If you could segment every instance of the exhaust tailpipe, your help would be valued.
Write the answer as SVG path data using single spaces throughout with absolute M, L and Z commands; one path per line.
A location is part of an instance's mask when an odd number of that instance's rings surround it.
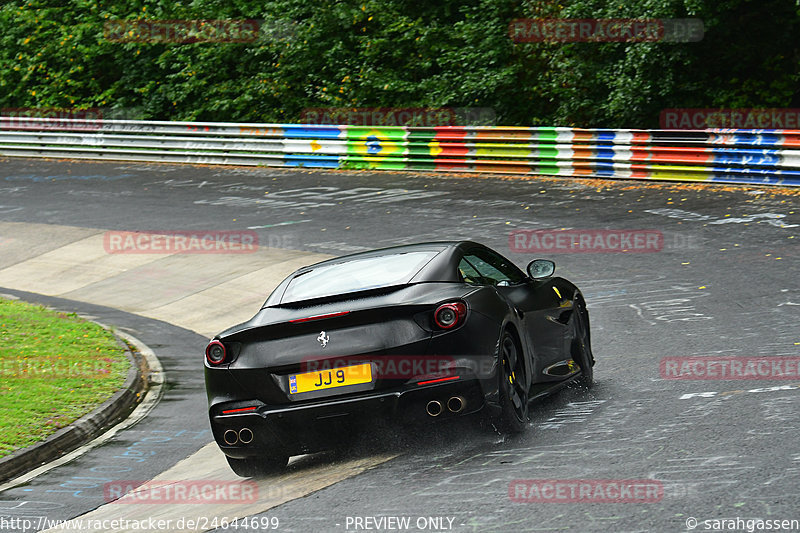
M 440 402 L 436 400 L 432 400 L 427 403 L 426 410 L 427 414 L 432 417 L 436 417 L 442 413 L 442 406 Z
M 231 446 L 236 445 L 239 440 L 239 436 L 235 430 L 230 429 L 225 431 L 223 435 L 223 439 L 225 443 Z
M 447 406 L 450 412 L 457 413 L 461 412 L 465 408 L 466 402 L 464 398 L 460 396 L 452 396 L 447 402 Z
M 248 428 L 242 428 L 238 434 L 239 441 L 243 444 L 248 444 L 253 441 L 254 436 L 252 431 Z

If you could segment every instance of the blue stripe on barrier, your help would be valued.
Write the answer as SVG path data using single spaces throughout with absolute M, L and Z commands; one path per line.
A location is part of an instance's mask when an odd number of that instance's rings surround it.
M 338 139 L 342 137 L 342 129 L 336 127 L 324 126 L 318 127 L 294 124 L 280 124 L 284 131 L 284 136 L 288 138 L 323 139 Z
M 732 153 L 720 154 L 714 153 L 714 156 L 712 160 L 713 163 L 724 164 L 756 165 L 769 166 L 773 166 L 781 163 L 782 158 L 780 156 L 765 154 L 753 154 L 747 153 L 741 154 Z
M 613 142 L 616 138 L 617 132 L 610 130 L 599 130 L 596 135 L 597 140 L 602 141 L 606 141 Z
M 800 185 L 800 177 L 795 178 L 776 175 L 764 175 L 763 178 L 757 178 L 751 175 L 720 173 L 716 173 L 711 176 L 711 182 L 723 182 L 740 184 L 744 184 L 761 185 L 759 184 L 770 185 L 796 186 Z
M 775 146 L 779 145 L 782 139 L 782 135 L 768 134 L 735 134 L 734 139 L 737 144 L 750 145 L 760 145 Z
M 613 177 L 616 173 L 616 172 L 614 168 L 598 168 L 595 173 L 600 176 L 609 177 Z
M 796 177 L 800 177 L 800 170 L 775 169 L 767 168 L 746 168 L 724 167 L 706 167 L 706 170 L 714 174 L 732 174 L 748 176 L 768 175 Z M 761 178 L 755 177 L 752 179 L 759 179 Z
M 616 154 L 614 150 L 597 147 L 596 152 L 596 157 L 605 159 L 612 160 Z
M 300 166 L 324 168 L 339 168 L 340 160 L 339 156 L 331 155 L 308 155 L 284 154 L 284 166 Z
M 592 166 L 598 170 L 605 169 L 609 169 L 613 171 L 615 167 L 614 166 L 614 162 L 594 161 L 596 162 L 592 162 Z

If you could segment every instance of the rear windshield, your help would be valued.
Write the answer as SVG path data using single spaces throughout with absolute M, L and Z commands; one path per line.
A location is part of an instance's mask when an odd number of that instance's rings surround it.
M 412 252 L 361 258 L 341 263 L 323 265 L 295 276 L 290 282 L 282 298 L 282 303 L 292 302 L 384 287 L 407 284 L 439 251 L 426 251 L 424 252 Z

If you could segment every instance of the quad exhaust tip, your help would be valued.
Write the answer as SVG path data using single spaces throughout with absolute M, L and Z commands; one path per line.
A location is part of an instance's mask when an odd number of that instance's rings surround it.
M 239 431 L 238 436 L 240 443 L 244 444 L 248 444 L 252 442 L 254 437 L 252 430 L 248 428 L 243 428 Z
M 231 446 L 236 444 L 239 440 L 239 436 L 235 430 L 230 429 L 225 431 L 223 435 L 223 439 L 225 443 Z
M 458 413 L 464 409 L 466 402 L 464 398 L 460 396 L 452 396 L 447 402 L 447 406 L 449 411 L 453 413 Z
M 443 412 L 442 404 L 436 400 L 432 400 L 428 402 L 426 407 L 426 411 L 429 416 L 434 417 L 438 416 Z

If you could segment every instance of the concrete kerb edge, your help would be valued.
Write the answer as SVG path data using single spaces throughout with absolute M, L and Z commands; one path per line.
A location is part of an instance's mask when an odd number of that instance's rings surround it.
M 0 460 L 0 483 L 28 473 L 70 453 L 100 436 L 107 430 L 127 418 L 144 398 L 152 383 L 157 385 L 159 395 L 164 378 L 161 366 L 152 351 L 137 339 L 120 333 L 103 324 L 92 321 L 111 332 L 124 351 L 131 364 L 123 387 L 91 412 L 42 441 L 26 448 L 16 451 Z M 130 345 L 136 346 L 136 350 L 131 350 Z M 0 486 L 0 490 L 5 490 L 6 486 Z

